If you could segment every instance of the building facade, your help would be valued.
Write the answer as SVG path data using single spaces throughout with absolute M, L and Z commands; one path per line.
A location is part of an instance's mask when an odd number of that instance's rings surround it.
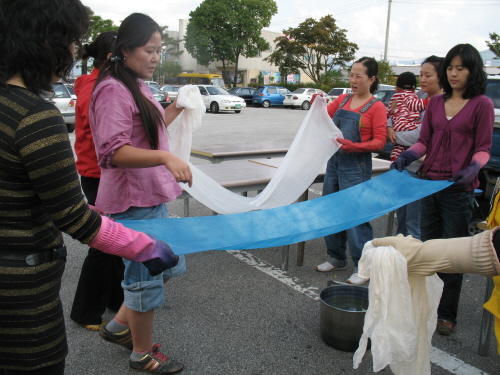
M 282 34 L 266 30 L 262 30 L 262 37 L 272 46 L 269 50 L 261 52 L 259 56 L 251 58 L 247 58 L 243 56 L 239 56 L 237 83 L 238 86 L 246 86 L 250 83 L 258 83 L 260 75 L 264 84 L 277 83 L 307 83 L 312 81 L 304 72 L 286 77 L 281 77 L 278 67 L 262 60 L 267 57 L 274 51 L 275 45 L 274 40 Z M 175 49 L 178 51 L 185 51 L 179 56 L 166 55 L 166 61 L 171 61 L 178 62 L 182 68 L 183 72 L 192 73 L 192 72 L 201 73 L 217 74 L 222 75 L 223 67 L 221 61 L 212 62 L 209 66 L 205 66 L 198 64 L 197 60 L 186 51 L 184 42 L 188 20 L 179 19 L 179 31 L 167 31 L 170 37 L 180 41 Z M 233 83 L 234 78 L 234 63 L 229 63 L 226 67 L 227 76 L 224 76 L 226 84 Z

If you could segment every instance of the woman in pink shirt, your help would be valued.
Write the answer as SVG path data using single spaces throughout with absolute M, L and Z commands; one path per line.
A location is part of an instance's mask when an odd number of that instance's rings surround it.
M 187 164 L 169 152 L 167 127 L 182 111 L 175 103 L 164 109 L 155 99 L 142 79 L 151 79 L 155 68 L 158 64 L 162 46 L 161 29 L 157 23 L 148 16 L 136 13 L 127 17 L 119 28 L 113 55 L 102 69 L 92 95 L 89 116 L 99 164 L 102 170 L 96 205 L 114 219 L 143 219 L 168 218 L 165 203 L 175 199 L 182 192 L 178 182 L 192 182 L 191 172 Z M 160 374 L 172 374 L 182 370 L 184 364 L 170 359 L 159 351 L 160 344 L 153 345 L 152 336 L 154 309 L 161 307 L 164 302 L 164 282 L 169 278 L 183 274 L 186 268 L 184 257 L 180 257 L 178 266 L 153 277 L 142 264 L 125 260 L 125 271 L 122 286 L 124 290 L 124 303 L 112 321 L 106 325 L 100 333 L 102 338 L 132 350 L 129 363 L 132 370 Z
M 447 180 L 456 182 L 450 187 L 421 199 L 421 240 L 426 241 L 431 239 L 465 237 L 469 235 L 468 228 L 473 213 L 474 191 L 479 185 L 478 175 L 480 170 L 489 160 L 494 122 L 494 109 L 492 101 L 484 95 L 486 87 L 486 75 L 483 69 L 483 61 L 478 51 L 469 44 L 459 44 L 449 51 L 440 69 L 439 78 L 445 94 L 435 96 L 430 100 L 423 119 L 420 137 L 416 143 L 397 158 L 391 166 L 401 171 L 406 166 L 425 155 L 425 159 L 417 172 L 420 178 L 434 180 Z M 445 283 L 438 311 L 437 333 L 450 336 L 455 328 L 463 273 L 437 273 Z

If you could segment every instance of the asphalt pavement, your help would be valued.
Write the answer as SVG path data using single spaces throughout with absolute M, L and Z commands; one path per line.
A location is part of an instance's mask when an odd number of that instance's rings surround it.
M 181 277 L 171 280 L 166 286 L 166 304 L 155 312 L 153 341 L 161 343 L 167 355 L 186 364 L 183 375 L 300 375 L 373 374 L 371 353 L 367 352 L 359 368 L 355 371 L 352 364 L 353 353 L 339 351 L 325 344 L 320 337 L 319 294 L 330 280 L 345 281 L 352 272 L 352 262 L 347 270 L 329 273 L 320 273 L 314 270 L 316 265 L 326 260 L 326 249 L 322 238 L 306 242 L 304 266 L 297 266 L 295 262 L 297 245 L 291 245 L 289 270 L 281 270 L 281 248 L 271 248 L 246 251 L 209 251 L 187 255 L 187 272 Z M 496 351 L 496 341 L 492 330 L 488 357 L 477 354 L 486 278 L 467 274 L 464 278 L 457 328 L 455 333 L 449 337 L 434 335 L 432 341 L 432 375 L 461 374 L 465 375 L 488 374 L 500 374 L 500 359 Z M 119 375 L 136 373 L 128 369 L 129 352 L 125 349 L 102 340 L 97 333 L 88 330 L 69 319 L 70 309 L 87 247 L 66 236 L 69 255 L 62 285 L 61 296 L 65 310 L 69 352 L 66 362 L 66 375 L 99 374 Z M 194 132 L 193 147 L 215 144 L 267 141 L 292 141 L 307 111 L 280 108 L 256 108 L 250 107 L 240 113 L 205 113 L 202 126 Z M 190 198 L 190 216 L 210 216 L 212 212 L 195 200 Z M 372 221 L 376 238 L 386 235 L 387 215 Z M 167 204 L 172 217 L 183 217 L 183 205 L 180 200 Z M 309 191 L 309 200 L 321 195 L 321 184 L 314 184 Z M 103 316 L 106 321 L 114 315 L 109 311 Z M 202 160 L 192 159 L 193 164 L 206 164 Z M 393 374 L 387 367 L 381 374 Z M 74 141 L 74 133 L 69 137 Z

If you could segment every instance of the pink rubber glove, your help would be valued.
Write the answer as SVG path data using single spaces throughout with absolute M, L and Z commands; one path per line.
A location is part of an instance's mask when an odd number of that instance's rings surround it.
M 359 146 L 359 143 L 354 143 L 351 141 L 347 139 L 337 138 L 336 141 L 342 145 L 340 148 L 343 151 L 347 153 L 356 152 L 365 152 L 362 147 Z
M 164 271 L 177 265 L 179 257 L 173 253 L 169 245 L 162 241 L 157 239 L 150 235 L 127 228 L 120 223 L 115 222 L 106 216 L 102 216 L 102 223 L 97 235 L 88 245 L 103 252 L 119 256 L 135 262 L 142 263 L 148 268 L 150 274 L 153 276 L 157 275 Z

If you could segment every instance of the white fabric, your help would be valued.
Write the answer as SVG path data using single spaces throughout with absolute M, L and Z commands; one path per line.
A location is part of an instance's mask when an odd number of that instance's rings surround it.
M 343 136 L 326 112 L 326 98 L 317 97 L 307 114 L 290 148 L 276 173 L 263 191 L 255 197 L 244 197 L 226 189 L 202 172 L 194 165 L 189 162 L 193 175 L 193 185 L 190 189 L 186 184 L 181 184 L 182 188 L 193 197 L 209 208 L 221 214 L 245 212 L 261 209 L 273 208 L 290 204 L 297 200 L 300 196 L 312 183 L 332 155 L 337 151 L 338 147 L 332 140 Z M 188 85 L 180 88 L 178 98 L 178 105 L 186 108 L 181 115 L 179 127 L 171 135 L 171 144 L 176 145 L 170 149 L 176 155 L 187 161 L 190 153 L 192 131 L 202 122 L 199 113 L 206 112 L 197 87 Z
M 369 306 L 366 313 L 363 331 L 358 348 L 353 357 L 353 367 L 357 369 L 366 351 L 368 337 L 371 339 L 371 348 L 373 360 L 373 371 L 377 372 L 389 365 L 395 375 L 423 375 L 430 374 L 430 352 L 432 335 L 436 328 L 437 318 L 437 309 L 442 293 L 443 283 L 437 275 L 422 277 L 409 277 L 407 273 L 407 262 L 403 255 L 391 246 L 374 248 L 369 240 L 365 245 L 359 264 L 359 277 L 370 278 L 369 291 Z
M 200 92 L 197 86 L 187 85 L 179 88 L 176 107 L 179 108 L 183 107 L 186 109 L 181 113 L 180 124 L 171 133 L 169 143 L 171 153 L 177 156 L 186 162 L 189 161 L 192 144 L 192 132 L 201 125 L 202 117 L 206 111 Z

